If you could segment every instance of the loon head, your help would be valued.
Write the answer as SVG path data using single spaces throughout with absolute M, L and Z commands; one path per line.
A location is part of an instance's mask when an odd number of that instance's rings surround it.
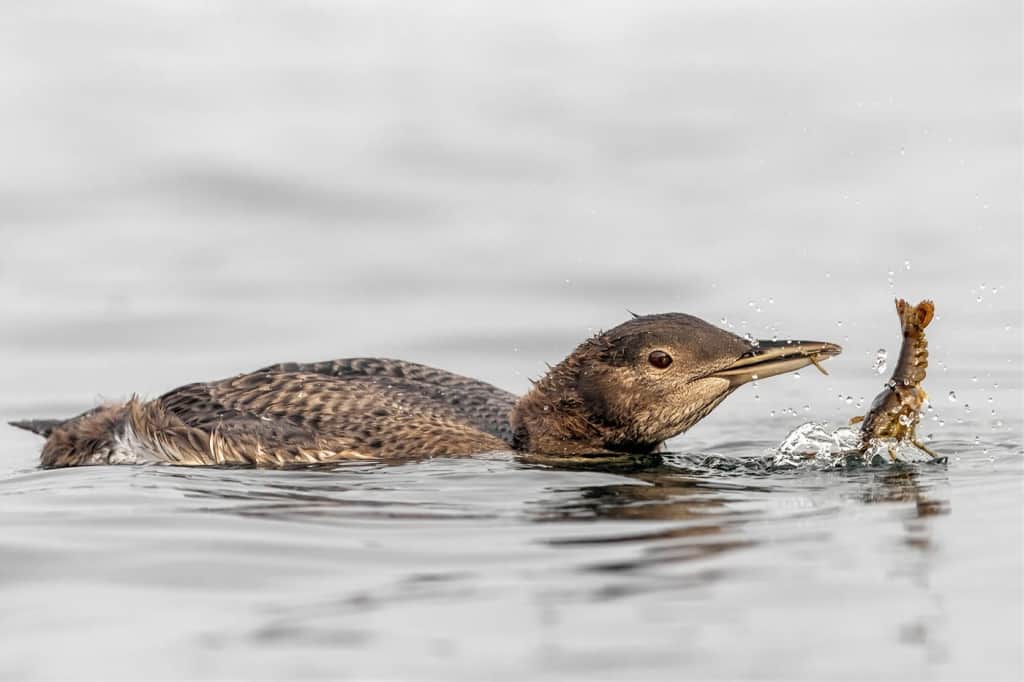
M 587 340 L 539 381 L 516 405 L 511 414 L 515 448 L 529 452 L 554 455 L 579 455 L 609 453 L 648 453 L 656 451 L 664 441 L 689 429 L 738 387 L 747 382 L 796 370 L 841 352 L 839 345 L 813 341 L 749 341 L 685 313 L 639 316 Z

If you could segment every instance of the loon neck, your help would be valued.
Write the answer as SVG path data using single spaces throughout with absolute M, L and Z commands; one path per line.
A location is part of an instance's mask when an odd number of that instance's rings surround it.
M 661 443 L 639 443 L 626 436 L 627 429 L 611 420 L 608 415 L 597 414 L 581 394 L 579 386 L 581 363 L 574 354 L 550 370 L 548 374 L 534 384 L 533 388 L 517 402 L 511 414 L 511 423 L 513 430 L 513 445 L 515 449 L 533 453 L 555 455 L 618 454 L 625 453 L 645 454 L 655 451 Z

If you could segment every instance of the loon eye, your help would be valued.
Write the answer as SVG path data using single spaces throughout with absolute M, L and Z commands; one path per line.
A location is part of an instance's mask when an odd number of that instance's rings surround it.
M 671 365 L 672 361 L 672 357 L 666 352 L 659 350 L 655 350 L 650 353 L 648 360 L 651 365 L 659 369 L 664 369 Z

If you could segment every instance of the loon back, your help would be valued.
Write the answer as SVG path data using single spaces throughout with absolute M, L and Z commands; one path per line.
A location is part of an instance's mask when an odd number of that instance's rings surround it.
M 165 462 L 182 464 L 299 465 L 357 458 L 419 457 L 443 454 L 466 454 L 509 449 L 512 436 L 508 416 L 517 397 L 489 384 L 419 364 L 380 358 L 355 358 L 308 364 L 285 363 L 215 382 L 188 384 L 147 403 L 134 398 L 123 404 L 100 406 L 68 420 L 45 419 L 20 421 L 12 424 L 48 438 L 42 454 L 42 466 L 53 467 L 87 464 Z

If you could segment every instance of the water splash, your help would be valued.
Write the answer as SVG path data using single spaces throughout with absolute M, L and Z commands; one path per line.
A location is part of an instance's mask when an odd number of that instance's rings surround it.
M 880 348 L 876 353 L 872 367 L 877 374 L 884 374 L 887 368 L 887 350 L 884 348 Z
M 846 454 L 857 450 L 860 443 L 860 430 L 848 427 L 835 428 L 826 422 L 808 422 L 797 427 L 790 432 L 774 452 L 773 465 L 778 466 L 803 466 L 811 462 L 825 462 L 832 465 Z
M 862 432 L 858 427 L 842 426 L 837 427 L 827 422 L 807 422 L 792 430 L 777 448 L 768 452 L 774 467 L 819 467 L 832 468 L 856 465 L 882 466 L 897 463 L 930 462 L 932 458 L 911 443 L 889 439 L 874 439 L 862 450 Z

